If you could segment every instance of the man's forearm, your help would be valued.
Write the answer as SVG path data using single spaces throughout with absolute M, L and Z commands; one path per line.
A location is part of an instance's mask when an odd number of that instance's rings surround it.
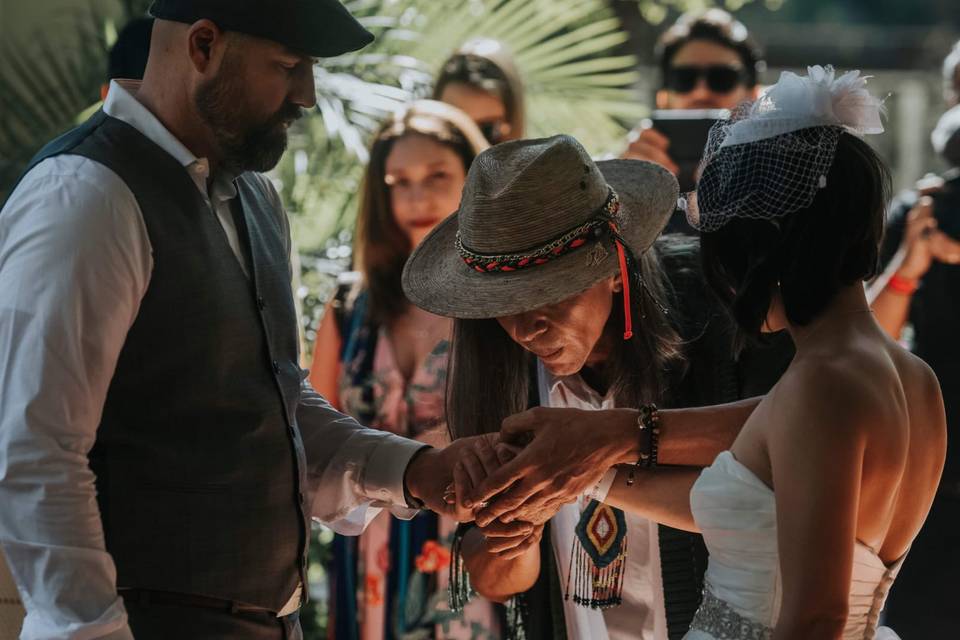
M 484 536 L 479 529 L 472 528 L 464 536 L 462 547 L 464 563 L 470 575 L 471 585 L 482 597 L 495 602 L 504 602 L 514 595 L 527 591 L 535 584 L 540 571 L 540 557 L 539 546 L 535 545 L 522 555 L 514 559 L 504 559 L 487 552 Z

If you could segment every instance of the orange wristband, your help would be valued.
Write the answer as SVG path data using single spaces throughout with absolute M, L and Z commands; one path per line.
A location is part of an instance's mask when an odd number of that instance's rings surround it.
M 908 296 L 913 294 L 919 288 L 919 280 L 906 278 L 895 274 L 888 280 L 886 287 L 895 293 Z

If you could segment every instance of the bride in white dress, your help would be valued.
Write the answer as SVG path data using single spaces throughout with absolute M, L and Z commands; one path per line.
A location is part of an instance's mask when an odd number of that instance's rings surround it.
M 939 384 L 928 366 L 887 337 L 872 316 L 861 283 L 875 272 L 888 179 L 886 168 L 858 134 L 882 132 L 879 102 L 865 90 L 865 80 L 854 71 L 836 79 L 832 69 L 813 67 L 806 78 L 787 73 L 757 104 L 744 108 L 711 133 L 696 197 L 691 198 L 688 217 L 702 232 L 702 257 L 707 278 L 732 312 L 743 335 L 757 335 L 763 330 L 789 330 L 798 353 L 779 383 L 754 407 L 732 446 L 698 475 L 692 471 L 662 474 L 659 483 L 615 484 L 606 501 L 624 508 L 658 514 L 668 523 L 702 532 L 710 554 L 703 602 L 685 639 L 847 639 L 896 638 L 892 630 L 878 627 L 878 618 L 893 581 L 927 515 L 939 481 L 945 453 L 946 428 Z M 689 503 L 670 496 L 682 496 L 690 485 Z M 743 412 L 744 402 L 730 410 Z
M 782 379 L 765 397 L 716 407 L 661 412 L 661 431 L 672 434 L 670 447 L 689 446 L 691 464 L 714 462 L 704 470 L 687 467 L 607 470 L 581 463 L 598 449 L 613 463 L 637 459 L 636 410 L 578 412 L 568 409 L 540 409 L 506 419 L 501 439 L 535 436 L 514 461 L 494 472 L 472 497 L 496 502 L 486 508 L 491 515 L 521 521 L 592 486 L 594 498 L 672 526 L 702 533 L 710 554 L 701 605 L 685 638 L 689 640 L 808 640 L 896 638 L 892 630 L 877 627 L 883 603 L 931 506 L 945 459 L 946 429 L 941 391 L 931 368 L 887 337 L 871 315 L 862 282 L 875 274 L 889 185 L 886 166 L 859 136 L 882 131 L 880 101 L 870 95 L 857 71 L 837 78 L 831 68 L 812 67 L 804 78 L 788 72 L 761 98 L 714 127 L 703 159 L 697 193 L 689 199 L 688 218 L 701 232 L 702 263 L 708 281 L 732 314 L 743 338 L 757 338 L 763 331 L 789 330 L 798 351 Z

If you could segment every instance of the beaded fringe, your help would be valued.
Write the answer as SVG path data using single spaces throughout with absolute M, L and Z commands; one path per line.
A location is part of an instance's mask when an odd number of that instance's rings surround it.
M 469 602 L 474 593 L 470 584 L 469 574 L 464 563 L 462 553 L 462 540 L 467 529 L 461 525 L 455 534 L 451 546 L 451 559 L 449 572 L 448 606 L 451 611 L 457 613 L 461 612 Z M 506 623 L 505 640 L 528 640 L 525 632 L 527 612 L 526 600 L 522 593 L 506 601 L 505 605 Z
M 449 579 L 448 602 L 449 609 L 454 612 L 461 612 L 471 599 L 473 592 L 470 582 L 469 573 L 466 568 L 462 554 L 462 540 L 467 529 L 461 526 L 457 529 L 451 544 L 451 559 L 449 567 Z
M 579 538 L 575 538 L 571 553 L 570 567 L 566 582 L 564 598 L 568 600 L 572 599 L 575 604 L 595 609 L 607 609 L 621 604 L 627 553 L 627 538 L 624 536 L 620 552 L 612 562 L 602 568 L 597 567 L 593 560 L 584 548 Z M 571 593 L 571 582 L 574 588 Z
M 507 601 L 505 605 L 506 613 L 506 631 L 505 640 L 527 640 L 526 627 L 528 613 L 526 603 L 526 599 L 521 593 Z

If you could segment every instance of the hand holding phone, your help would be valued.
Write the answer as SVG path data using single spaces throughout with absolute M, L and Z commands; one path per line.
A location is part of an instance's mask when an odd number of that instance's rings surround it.
M 670 170 L 677 176 L 681 192 L 692 191 L 696 185 L 696 174 L 710 130 L 717 120 L 729 118 L 729 112 L 725 110 L 655 110 L 650 118 L 643 120 L 628 138 L 629 145 L 624 157 L 642 159 L 657 162 Z
M 640 127 L 634 129 L 627 135 L 628 146 L 622 157 L 628 159 L 636 159 L 654 162 L 663 166 L 675 175 L 679 175 L 680 169 L 670 156 L 668 151 L 671 141 L 663 134 L 650 126 L 644 127 L 642 122 Z

